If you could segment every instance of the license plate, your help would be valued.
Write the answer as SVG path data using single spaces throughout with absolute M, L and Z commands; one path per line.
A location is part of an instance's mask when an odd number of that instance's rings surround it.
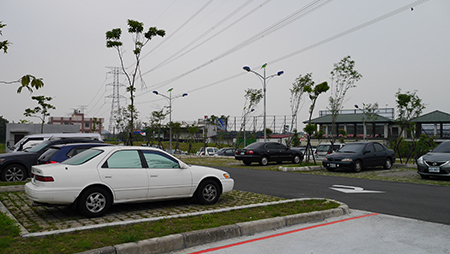
M 428 170 L 430 173 L 439 173 L 440 171 L 440 167 L 430 166 Z
M 242 152 L 239 154 L 243 155 L 246 153 Z
M 330 166 L 331 168 L 335 168 L 336 166 L 336 164 L 331 163 Z

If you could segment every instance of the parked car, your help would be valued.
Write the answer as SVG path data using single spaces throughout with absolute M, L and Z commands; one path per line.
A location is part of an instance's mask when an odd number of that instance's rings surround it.
M 38 144 L 44 141 L 58 139 L 74 139 L 78 138 L 79 139 L 83 138 L 84 139 L 97 140 L 102 141 L 102 138 L 100 134 L 90 133 L 45 133 L 41 134 L 34 134 L 28 135 L 19 140 L 16 144 L 12 144 L 8 140 L 6 146 L 8 152 L 16 152 L 25 150 L 29 149 Z
M 432 176 L 441 176 L 450 177 L 450 141 L 445 141 L 440 144 L 436 147 L 430 152 L 420 157 L 417 161 L 417 166 L 419 175 L 424 179 L 428 179 Z
M 318 145 L 314 153 L 314 156 L 316 160 L 323 160 L 326 156 L 327 155 L 333 153 L 333 152 L 338 150 L 344 146 L 346 144 L 338 143 L 334 143 L 332 146 L 331 143 L 323 143 Z
M 215 155 L 218 151 L 219 149 L 215 147 L 206 147 L 206 149 L 203 147 L 201 147 L 197 153 L 197 155 L 202 155 L 211 156 Z
M 108 146 L 111 144 L 101 143 L 73 143 L 67 144 L 53 145 L 38 158 L 37 164 L 43 164 L 58 163 L 63 161 L 76 155 L 77 154 L 89 149 L 93 147 L 102 146 Z
M 36 165 L 32 167 L 32 180 L 25 185 L 25 191 L 28 197 L 37 204 L 48 205 L 73 205 L 84 215 L 88 217 L 98 217 L 106 213 L 112 204 L 181 198 L 196 198 L 200 204 L 213 204 L 217 202 L 221 194 L 231 191 L 234 186 L 234 181 L 227 172 L 209 167 L 188 165 L 163 150 L 147 147 L 119 146 L 104 146 L 90 149 L 67 160 L 62 163 L 54 164 Z
M 300 149 L 295 150 L 289 148 L 282 144 L 275 142 L 255 142 L 241 149 L 236 150 L 235 157 L 236 160 L 242 160 L 245 165 L 249 165 L 253 162 L 259 162 L 259 164 L 264 166 L 273 161 L 280 163 L 284 161 L 289 161 L 295 164 L 301 163 L 303 159 L 303 155 L 300 151 Z
M 390 169 L 395 161 L 395 154 L 393 150 L 389 149 L 377 142 L 355 142 L 347 144 L 337 151 L 326 156 L 322 163 L 324 167 L 331 171 L 338 169 L 351 169 L 359 173 L 363 168 L 382 166 L 386 169 Z
M 0 175 L 2 181 L 12 182 L 19 181 L 23 181 L 31 175 L 31 166 L 36 164 L 39 157 L 53 145 L 71 143 L 84 143 L 88 142 L 103 143 L 103 141 L 87 139 L 57 139 L 45 141 L 29 149 L 22 151 L 11 153 L 0 154 Z
M 226 147 L 228 148 L 223 148 L 219 150 L 218 151 L 215 155 L 216 156 L 234 156 L 236 151 L 236 148 L 230 147 Z

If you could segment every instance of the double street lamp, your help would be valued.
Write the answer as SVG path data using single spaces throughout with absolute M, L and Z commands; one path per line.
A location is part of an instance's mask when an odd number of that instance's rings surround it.
M 250 69 L 252 68 L 245 66 L 242 68 L 248 72 L 251 72 L 257 75 L 263 82 L 263 86 L 264 106 L 264 142 L 266 142 L 266 136 L 267 138 L 266 131 L 266 86 L 269 80 L 274 77 L 282 75 L 284 72 L 285 71 L 280 71 L 275 74 L 268 76 L 266 76 L 266 71 L 265 67 L 267 66 L 267 63 L 262 66 L 262 69 L 264 69 L 264 74 L 262 75 Z
M 157 91 L 153 91 L 154 94 L 157 95 L 161 96 L 165 98 L 169 101 L 169 133 L 170 153 L 173 153 L 172 148 L 172 122 L 171 118 L 172 108 L 172 101 L 178 98 L 187 96 L 189 94 L 185 93 L 172 97 L 172 92 L 173 88 L 171 88 L 168 90 L 169 96 L 162 94 L 161 94 Z

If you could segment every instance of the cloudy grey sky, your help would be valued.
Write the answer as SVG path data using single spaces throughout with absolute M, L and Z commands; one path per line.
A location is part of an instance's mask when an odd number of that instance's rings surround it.
M 363 77 L 348 93 L 345 108 L 353 108 L 353 104 L 378 103 L 380 107 L 395 107 L 395 93 L 399 90 L 416 92 L 426 105 L 425 113 L 438 110 L 450 113 L 448 98 L 450 91 L 450 0 L 415 1 L 411 0 L 344 0 L 324 1 L 302 0 L 234 0 L 100 1 L 0 0 L 0 18 L 6 26 L 0 40 L 8 40 L 12 43 L 7 54 L 0 55 L 0 81 L 14 81 L 27 73 L 43 78 L 45 87 L 36 91 L 31 95 L 44 95 L 54 97 L 52 103 L 57 109 L 51 112 L 53 116 L 68 116 L 75 109 L 83 107 L 86 115 L 105 118 L 107 127 L 111 110 L 111 99 L 107 98 L 112 92 L 113 75 L 107 75 L 107 66 L 120 66 L 117 51 L 105 47 L 105 31 L 122 27 L 126 67 L 134 64 L 131 49 L 131 37 L 126 31 L 127 18 L 143 22 L 146 28 L 153 26 L 166 31 L 166 37 L 153 39 L 143 50 L 142 71 L 146 86 L 143 90 L 138 83 L 136 102 L 141 121 L 148 121 L 151 112 L 168 105 L 167 101 L 152 94 L 153 89 L 163 93 L 173 87 L 173 96 L 187 92 L 188 96 L 174 101 L 172 120 L 192 122 L 207 115 L 221 115 L 240 116 L 244 105 L 244 90 L 251 88 L 262 88 L 262 84 L 255 74 L 245 72 L 242 67 L 246 65 L 259 72 L 262 64 L 267 63 L 267 75 L 283 70 L 285 75 L 271 79 L 267 87 L 267 115 L 290 115 L 289 90 L 298 76 L 310 73 L 316 82 L 329 81 L 333 64 L 350 55 Z M 38 118 L 27 118 L 22 114 L 26 108 L 34 107 L 35 103 L 28 92 L 16 93 L 17 85 L 0 85 L 0 114 L 10 122 L 25 119 L 38 122 Z M 328 104 L 329 92 L 319 98 L 315 115 Z M 308 120 L 308 106 L 304 105 L 299 115 L 299 121 Z M 253 115 L 263 115 L 262 102 Z M 128 97 L 123 87 L 120 94 Z

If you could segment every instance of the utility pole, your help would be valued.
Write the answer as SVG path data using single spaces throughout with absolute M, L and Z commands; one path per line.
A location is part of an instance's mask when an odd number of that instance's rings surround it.
M 112 94 L 106 96 L 106 98 L 112 98 L 110 117 L 108 130 L 109 132 L 114 134 L 114 118 L 119 110 L 120 108 L 120 99 L 126 98 L 124 96 L 120 95 L 119 90 L 120 87 L 125 85 L 120 83 L 119 79 L 119 75 L 124 74 L 120 68 L 118 67 L 105 67 L 111 70 L 106 73 L 109 74 L 113 74 L 113 82 L 106 85 L 114 87 L 113 88 L 113 90 Z

